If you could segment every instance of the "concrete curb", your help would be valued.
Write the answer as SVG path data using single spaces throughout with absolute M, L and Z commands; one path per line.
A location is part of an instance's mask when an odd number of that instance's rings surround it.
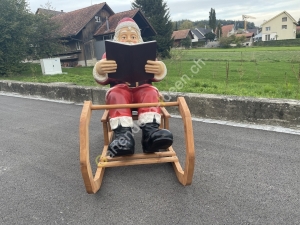
M 201 94 L 161 92 L 164 97 L 165 101 L 176 101 L 177 97 L 184 96 L 186 100 L 193 117 L 240 122 L 242 122 L 280 126 L 297 129 L 300 129 L 300 101 L 296 100 L 282 99 L 253 98 L 247 97 L 227 96 L 207 94 Z M 62 100 L 77 103 L 82 103 L 86 100 L 90 100 L 95 104 L 105 104 L 105 95 L 108 88 L 79 86 L 65 83 L 52 83 L 48 84 L 42 83 L 35 83 L 0 80 L 0 91 L 5 92 L 14 93 L 26 96 L 37 96 L 48 99 L 57 100 Z M 167 110 L 173 114 L 178 114 L 178 109 L 175 107 L 171 107 Z

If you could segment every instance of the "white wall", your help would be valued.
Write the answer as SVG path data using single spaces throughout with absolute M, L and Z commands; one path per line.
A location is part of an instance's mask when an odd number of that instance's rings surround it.
M 293 20 L 288 17 L 285 13 L 281 13 L 281 14 L 275 17 L 275 18 L 268 22 L 262 25 L 262 41 L 266 41 L 266 35 L 270 35 L 270 39 L 278 40 L 295 39 L 296 37 L 296 32 L 295 34 L 296 26 L 293 22 Z M 287 17 L 287 21 L 285 22 L 281 21 L 283 17 Z M 283 25 L 287 25 L 287 29 L 283 29 L 282 26 Z M 270 30 L 266 30 L 267 27 L 270 27 Z

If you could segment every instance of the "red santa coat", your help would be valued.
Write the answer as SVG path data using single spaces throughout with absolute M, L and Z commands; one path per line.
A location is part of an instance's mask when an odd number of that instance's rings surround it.
M 159 92 L 156 87 L 152 86 L 152 82 L 157 82 L 163 79 L 166 75 L 167 71 L 165 67 L 165 73 L 158 77 L 148 80 L 134 84 L 127 84 L 124 82 L 110 78 L 106 74 L 106 77 L 99 75 L 96 70 L 96 64 L 93 71 L 93 74 L 96 82 L 102 85 L 110 84 L 111 88 L 107 91 L 106 96 L 106 104 L 121 104 L 144 103 L 152 103 L 159 102 Z M 110 123 L 113 130 L 120 124 L 124 127 L 133 127 L 132 114 L 131 109 L 127 108 L 123 109 L 109 109 Z M 138 120 L 139 124 L 149 123 L 153 122 L 153 118 L 155 118 L 155 121 L 160 124 L 160 107 L 148 107 L 146 108 L 138 108 Z M 102 60 L 106 58 L 106 54 L 103 54 Z

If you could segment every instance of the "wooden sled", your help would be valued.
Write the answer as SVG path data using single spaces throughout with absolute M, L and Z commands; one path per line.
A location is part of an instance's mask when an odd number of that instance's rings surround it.
M 102 182 L 105 169 L 106 167 L 113 167 L 134 165 L 163 163 L 172 163 L 174 169 L 179 182 L 184 185 L 191 185 L 194 171 L 194 163 L 195 159 L 193 129 L 190 112 L 184 98 L 179 96 L 176 102 L 147 103 L 135 104 L 98 105 L 94 105 L 89 101 L 85 101 L 83 107 L 80 119 L 80 161 L 81 171 L 86 189 L 87 193 L 95 193 L 100 189 Z M 163 152 L 158 152 L 147 154 L 142 153 L 129 156 L 109 157 L 107 154 L 108 147 L 114 131 L 110 130 L 108 109 L 119 108 L 135 108 L 133 109 L 144 107 L 157 107 L 158 105 L 161 109 L 161 128 L 169 129 L 169 121 L 170 115 L 165 108 L 171 106 L 178 106 L 180 114 L 183 120 L 186 151 L 185 164 L 184 171 L 182 168 L 172 146 L 167 149 Z M 104 146 L 97 168 L 95 175 L 93 174 L 90 162 L 89 147 L 89 126 L 92 113 L 92 110 L 105 110 L 101 120 L 103 124 Z M 137 119 L 137 116 L 133 116 L 133 119 Z

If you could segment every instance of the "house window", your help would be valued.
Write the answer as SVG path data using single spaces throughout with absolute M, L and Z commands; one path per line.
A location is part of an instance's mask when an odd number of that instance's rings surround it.
M 99 16 L 95 16 L 95 22 L 100 23 L 101 23 L 101 17 Z
M 269 41 L 270 39 L 270 33 L 269 35 L 265 35 L 265 41 Z
M 287 25 L 282 25 L 282 29 L 287 29 Z
M 81 50 L 80 44 L 77 40 L 76 45 L 76 50 Z
M 271 29 L 271 27 L 266 27 L 266 31 L 270 31 Z
M 283 17 L 282 20 L 282 22 L 287 22 L 287 17 Z

